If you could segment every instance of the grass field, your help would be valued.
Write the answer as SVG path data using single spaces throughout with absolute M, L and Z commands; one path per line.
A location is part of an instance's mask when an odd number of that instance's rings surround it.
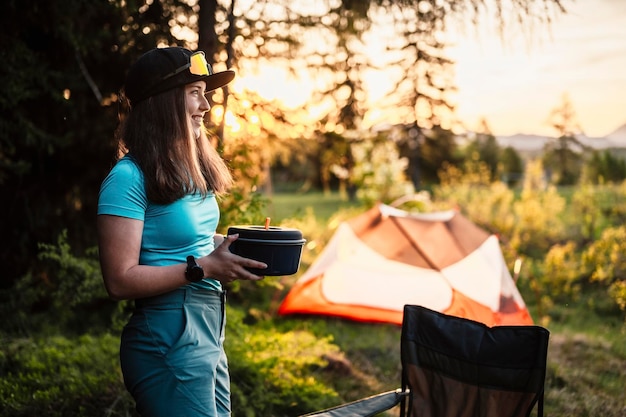
M 571 300 L 553 305 L 548 312 L 543 311 L 542 325 L 551 331 L 546 387 L 545 416 L 558 417 L 589 416 L 626 417 L 626 328 L 622 314 L 607 300 L 606 293 L 589 288 L 579 299 Z M 338 319 L 290 317 L 276 320 L 279 326 L 292 329 L 305 329 L 321 336 L 332 335 L 335 342 L 346 356 L 335 364 L 340 370 L 337 384 L 344 400 L 348 401 L 398 387 L 400 383 L 399 341 L 400 330 L 397 326 L 356 323 Z M 330 217 L 339 210 L 358 206 L 343 200 L 337 195 L 324 196 L 320 193 L 298 195 L 290 194 L 279 194 L 272 197 L 268 211 L 277 223 L 293 217 L 303 216 L 307 213 L 314 216 L 321 225 L 325 225 Z M 521 286 L 522 293 L 533 317 L 538 318 L 536 298 L 528 289 Z
M 356 202 L 351 202 L 341 197 L 338 193 L 334 193 L 326 195 L 321 192 L 310 192 L 308 193 L 278 193 L 269 197 L 270 202 L 267 207 L 267 213 L 272 219 L 273 223 L 279 224 L 282 220 L 306 215 L 309 211 L 314 213 L 315 217 L 323 221 L 328 220 L 330 217 L 341 209 L 358 207 L 360 203 Z

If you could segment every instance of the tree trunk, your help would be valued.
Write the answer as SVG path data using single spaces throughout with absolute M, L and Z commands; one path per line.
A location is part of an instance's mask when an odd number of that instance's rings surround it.
M 218 50 L 218 41 L 215 29 L 216 25 L 217 0 L 199 0 L 199 5 L 198 40 L 198 49 L 205 52 L 209 64 L 214 64 L 214 58 Z
M 215 64 L 215 58 L 220 51 L 220 47 L 216 31 L 217 20 L 216 19 L 218 5 L 216 0 L 199 0 L 198 4 L 200 8 L 199 12 L 198 33 L 198 49 L 204 51 L 208 61 L 211 65 Z M 231 68 L 233 57 L 233 48 L 232 44 L 234 37 L 235 28 L 234 21 L 235 19 L 234 14 L 235 0 L 232 0 L 228 16 L 229 25 L 226 49 L 227 53 L 227 67 Z M 218 152 L 223 153 L 224 145 L 224 136 L 225 118 L 229 94 L 228 86 L 222 87 L 223 93 L 223 101 L 222 105 L 224 109 L 223 116 L 215 132 L 218 141 L 217 146 Z

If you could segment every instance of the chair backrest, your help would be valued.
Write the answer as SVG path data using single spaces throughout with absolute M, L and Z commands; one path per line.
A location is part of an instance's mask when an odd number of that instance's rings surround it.
M 403 388 L 407 387 L 412 391 L 407 404 L 402 405 L 401 416 L 408 415 L 412 417 L 528 417 L 537 403 L 537 414 L 542 415 L 549 334 L 548 330 L 539 326 L 501 326 L 489 327 L 481 323 L 466 319 L 447 315 L 420 306 L 408 305 L 404 307 L 401 343 L 401 356 L 403 372 Z

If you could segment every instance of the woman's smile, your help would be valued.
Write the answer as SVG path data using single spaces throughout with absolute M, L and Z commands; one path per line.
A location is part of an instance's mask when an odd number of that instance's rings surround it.
M 205 81 L 199 81 L 186 85 L 185 90 L 185 97 L 187 112 L 190 119 L 193 130 L 196 137 L 200 136 L 201 129 L 203 128 L 203 119 L 206 112 L 210 110 L 210 105 L 205 95 L 206 91 L 205 89 L 206 85 Z

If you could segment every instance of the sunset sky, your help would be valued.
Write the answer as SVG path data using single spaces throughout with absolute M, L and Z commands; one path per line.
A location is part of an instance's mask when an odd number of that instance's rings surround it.
M 459 36 L 457 47 L 451 51 L 451 57 L 457 61 L 455 73 L 459 90 L 457 114 L 469 129 L 477 129 L 480 118 L 485 117 L 494 134 L 501 135 L 520 133 L 551 135 L 555 133 L 547 121 L 552 110 L 561 105 L 564 93 L 568 96 L 580 126 L 588 136 L 605 136 L 626 122 L 626 0 L 577 0 L 573 3 L 566 3 L 570 13 L 558 17 L 550 30 L 534 36 L 535 40 L 525 41 L 519 30 L 508 34 L 503 45 L 495 31 L 489 31 L 479 37 Z
M 626 123 L 626 0 L 563 0 L 569 13 L 557 17 L 550 27 L 542 26 L 530 34 L 518 26 L 506 31 L 504 39 L 500 38 L 494 25 L 484 24 L 478 29 L 466 30 L 462 33 L 451 32 L 448 56 L 456 61 L 455 78 L 458 91 L 453 100 L 456 104 L 456 114 L 467 130 L 477 130 L 483 117 L 495 135 L 529 134 L 552 135 L 556 133 L 549 123 L 550 113 L 562 105 L 564 96 L 570 101 L 579 125 L 588 136 L 605 136 Z M 277 98 L 292 106 L 297 106 L 308 99 L 313 79 L 292 80 L 283 68 L 267 68 L 259 75 L 246 74 L 236 80 L 234 88 L 250 88 L 267 98 Z M 376 109 L 377 98 L 393 87 L 392 77 L 373 71 L 369 74 L 369 83 L 375 88 L 370 123 L 398 122 L 386 115 L 383 105 Z M 382 33 L 388 22 L 383 21 L 366 42 L 371 54 L 378 57 L 384 55 L 385 41 Z

